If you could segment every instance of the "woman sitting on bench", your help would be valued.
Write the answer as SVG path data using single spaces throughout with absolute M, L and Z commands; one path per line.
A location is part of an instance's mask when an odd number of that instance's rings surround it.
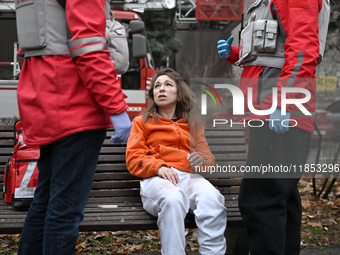
M 127 168 L 134 175 L 145 179 L 141 182 L 141 196 L 144 209 L 158 218 L 157 224 L 160 231 L 163 255 L 185 255 L 185 229 L 184 220 L 188 211 L 193 212 L 198 230 L 198 242 L 200 246 L 199 251 L 201 255 L 218 255 L 225 254 L 226 248 L 226 242 L 224 235 L 226 224 L 226 209 L 224 205 L 225 200 L 218 190 L 199 174 L 195 173 L 196 167 L 213 165 L 215 160 L 205 139 L 204 129 L 198 114 L 198 108 L 196 104 L 191 98 L 191 92 L 189 88 L 175 71 L 169 68 L 164 68 L 157 71 L 151 82 L 151 87 L 149 91 L 149 106 L 142 114 L 134 119 L 127 145 L 126 156 Z

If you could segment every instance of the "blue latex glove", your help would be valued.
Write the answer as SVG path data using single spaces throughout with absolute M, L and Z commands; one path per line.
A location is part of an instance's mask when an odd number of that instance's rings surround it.
M 110 140 L 115 143 L 121 143 L 128 139 L 132 125 L 131 121 L 126 111 L 121 113 L 116 115 L 111 115 L 110 117 L 116 133 L 114 136 L 112 136 Z
M 274 121 L 269 121 L 269 128 L 279 134 L 282 134 L 288 131 L 289 129 L 289 127 L 284 127 L 290 125 L 288 119 L 290 119 L 291 112 L 286 112 L 286 115 L 281 115 L 281 109 L 278 108 L 271 114 L 269 119 Z M 284 125 L 286 126 L 283 126 L 281 122 L 284 120 L 288 120 L 284 122 Z
M 217 50 L 218 48 L 218 53 L 223 60 L 224 60 L 228 59 L 231 49 L 232 42 L 234 38 L 233 36 L 230 36 L 228 40 L 219 40 L 218 43 Z

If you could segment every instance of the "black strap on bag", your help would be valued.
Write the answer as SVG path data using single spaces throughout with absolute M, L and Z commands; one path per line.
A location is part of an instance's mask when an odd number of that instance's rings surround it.
M 13 129 L 13 136 L 14 146 L 18 143 L 17 136 L 17 132 L 18 130 L 16 128 L 16 124 L 21 120 L 16 120 L 18 121 L 15 121 Z
M 9 163 L 6 163 L 6 167 L 5 165 L 6 170 L 5 185 L 4 195 L 5 194 L 7 194 L 8 186 L 9 172 Z

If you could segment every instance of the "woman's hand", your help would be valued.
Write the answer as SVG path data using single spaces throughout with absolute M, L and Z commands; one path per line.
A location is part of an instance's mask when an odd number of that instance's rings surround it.
M 174 184 L 175 184 L 179 183 L 179 178 L 177 173 L 173 170 L 167 167 L 163 166 L 161 166 L 158 171 L 158 175 L 163 178 L 169 181 Z
M 192 153 L 187 155 L 187 159 L 190 161 L 190 165 L 194 167 L 198 167 L 203 165 L 203 163 L 201 157 L 195 152 Z

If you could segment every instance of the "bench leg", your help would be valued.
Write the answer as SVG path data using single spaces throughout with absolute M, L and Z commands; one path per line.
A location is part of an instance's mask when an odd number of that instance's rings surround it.
M 249 253 L 249 248 L 247 238 L 246 231 L 244 227 L 227 227 L 226 231 L 225 232 L 225 237 L 227 241 L 227 250 L 226 255 L 248 255 Z

